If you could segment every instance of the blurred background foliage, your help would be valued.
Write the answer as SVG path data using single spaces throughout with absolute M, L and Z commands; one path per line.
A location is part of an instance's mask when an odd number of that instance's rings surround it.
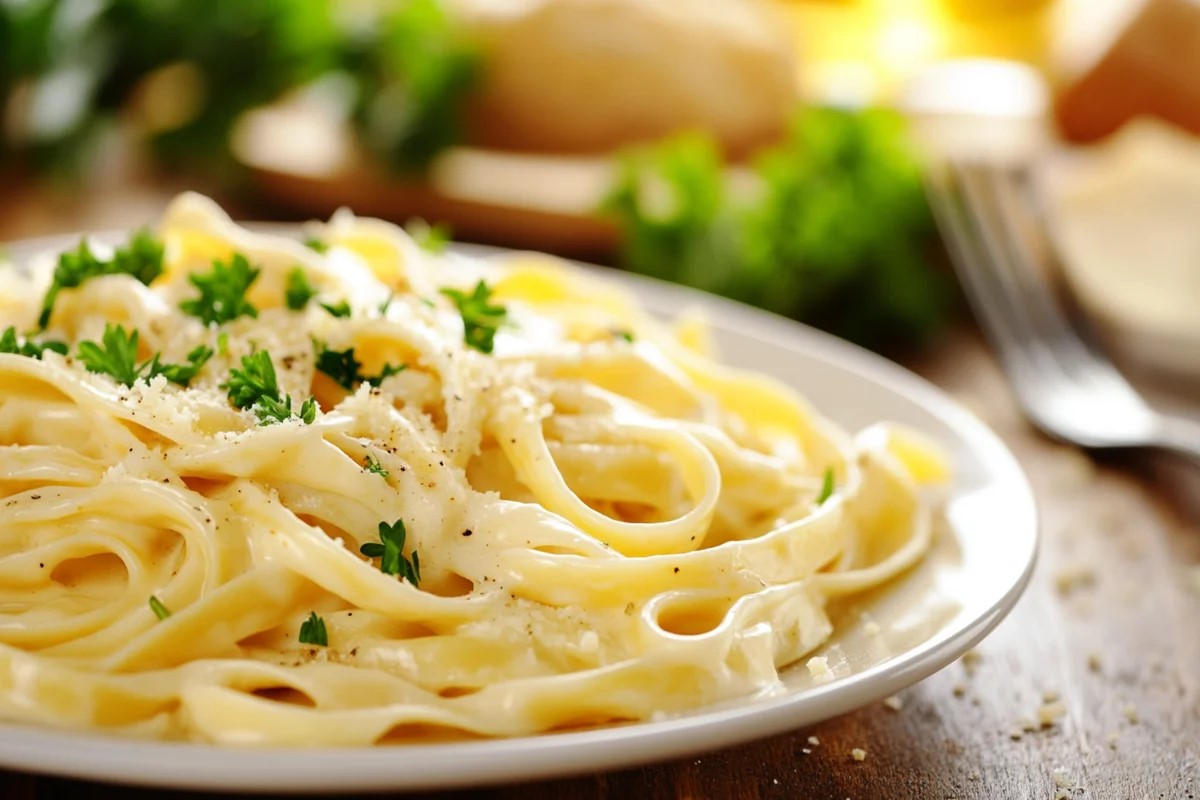
M 469 101 L 487 75 L 488 61 L 438 0 L 401 0 L 385 3 L 296 0 L 0 0 L 0 101 L 4 122 L 0 159 L 23 176 L 52 174 L 68 178 L 86 166 L 97 142 L 115 128 L 136 142 L 144 158 L 174 174 L 198 174 L 234 185 L 247 179 L 230 153 L 230 133 L 243 115 L 320 80 L 373 169 L 398 181 L 417 180 L 447 148 L 471 140 Z M 594 214 L 618 227 L 617 262 L 629 269 L 712 291 L 808 322 L 869 346 L 890 350 L 924 341 L 939 330 L 952 306 L 946 274 L 937 257 L 917 160 L 899 113 L 871 108 L 829 108 L 802 104 L 797 93 L 796 112 L 785 133 L 731 163 L 723 143 L 705 129 L 685 130 L 654 143 L 632 141 L 611 154 L 614 179 Z

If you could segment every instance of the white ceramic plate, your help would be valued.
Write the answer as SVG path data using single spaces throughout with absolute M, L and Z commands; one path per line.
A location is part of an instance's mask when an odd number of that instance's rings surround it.
M 196 744 L 150 742 L 0 724 L 0 767 L 109 781 L 187 788 L 287 791 L 415 790 L 533 779 L 621 768 L 733 745 L 806 726 L 881 699 L 941 669 L 982 639 L 1014 605 L 1031 574 L 1036 552 L 1036 513 L 1031 490 L 1013 457 L 989 429 L 938 389 L 890 362 L 823 333 L 741 305 L 668 284 L 606 271 L 606 275 L 634 290 L 653 311 L 670 313 L 694 306 L 708 311 L 726 362 L 772 374 L 796 387 L 832 418 L 853 430 L 883 419 L 914 426 L 940 442 L 952 456 L 955 479 L 935 546 L 921 565 L 888 586 L 835 611 L 835 634 L 819 653 L 828 657 L 832 676 L 817 682 L 802 665 L 785 671 L 783 689 L 771 696 L 729 702 L 679 718 L 537 737 L 367 749 L 237 749 Z M 73 239 L 18 244 L 9 248 L 17 262 L 35 250 L 72 244 Z M 865 630 L 868 618 L 881 627 L 877 635 Z

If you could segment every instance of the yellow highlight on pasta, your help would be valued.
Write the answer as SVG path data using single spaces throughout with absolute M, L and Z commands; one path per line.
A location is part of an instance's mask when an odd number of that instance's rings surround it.
M 506 266 L 425 254 L 396 226 L 342 212 L 312 232 L 331 246 L 321 254 L 279 235 L 242 229 L 206 198 L 183 194 L 167 208 L 158 233 L 166 244 L 166 270 L 147 288 L 125 274 L 98 277 L 61 292 L 45 337 L 66 342 L 70 354 L 0 354 L 0 719 L 157 738 L 243 744 L 367 746 L 435 737 L 518 736 L 679 712 L 777 687 L 780 669 L 805 657 L 831 635 L 826 598 L 875 586 L 916 562 L 929 546 L 932 504 L 917 485 L 948 475 L 935 449 L 911 433 L 850 436 L 778 381 L 716 364 L 699 323 L 662 327 L 604 280 L 541 257 Z M 161 375 L 124 386 L 80 362 L 79 347 L 116 322 L 139 333 L 139 358 L 181 365 L 201 346 L 214 352 L 185 387 Z M 187 279 L 237 252 L 260 271 L 246 296 L 256 311 L 210 327 L 179 309 L 198 290 Z M 294 410 L 314 395 L 321 406 L 309 423 L 295 415 L 270 425 L 230 401 L 231 372 L 265 351 Z M 463 315 L 440 289 L 471 290 L 482 275 L 506 312 L 491 354 L 466 346 Z M 33 330 L 52 264 L 50 259 L 26 272 L 4 269 L 0 329 Z M 404 521 L 407 580 L 381 568 L 389 559 L 379 526 Z M 285 291 L 300 275 L 314 301 L 289 309 Z M 314 613 L 324 622 L 327 646 L 300 631 Z M 330 353 L 354 369 L 336 375 Z M 346 303 L 348 317 L 325 310 Z

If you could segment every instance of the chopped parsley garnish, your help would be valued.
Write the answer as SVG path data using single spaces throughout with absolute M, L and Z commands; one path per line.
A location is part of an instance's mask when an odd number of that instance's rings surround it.
M 443 223 L 428 224 L 425 220 L 417 218 L 410 220 L 405 225 L 405 230 L 417 245 L 424 250 L 437 255 L 446 251 L 452 239 L 452 231 L 450 227 Z
M 390 525 L 384 522 L 379 523 L 380 543 L 365 543 L 360 548 L 360 553 L 371 558 L 380 558 L 380 569 L 384 574 L 400 576 L 402 580 L 407 579 L 415 587 L 419 585 L 420 575 L 419 555 L 416 551 L 412 552 L 411 561 L 402 554 L 406 538 L 406 531 L 404 521 L 400 519 Z
M 201 345 L 187 353 L 187 364 L 159 364 L 159 354 L 154 355 L 148 364 L 149 371 L 146 377 L 148 380 L 160 374 L 165 376 L 169 381 L 186 387 L 207 361 L 211 359 L 214 354 L 213 348 Z
M 152 595 L 148 599 L 149 606 L 155 615 L 160 621 L 168 618 L 171 614 L 170 610 L 156 597 Z
M 139 334 L 136 329 L 127 333 L 122 326 L 109 323 L 106 327 L 100 343 L 86 341 L 79 343 L 78 358 L 90 372 L 106 374 L 125 386 L 132 386 L 138 379 L 143 378 L 148 381 L 159 375 L 165 376 L 169 381 L 186 387 L 213 354 L 213 349 L 202 345 L 187 354 L 187 364 L 162 364 L 158 353 L 138 365 L 137 358 Z
M 364 471 L 374 473 L 385 479 L 389 476 L 389 472 L 379 461 L 368 453 L 364 461 Z
M 314 645 L 324 647 L 328 647 L 328 638 L 326 626 L 324 620 L 314 612 L 310 612 L 309 618 L 301 624 L 298 641 L 302 644 Z
M 451 288 L 442 288 L 441 293 L 455 302 L 462 317 L 464 328 L 464 340 L 467 345 L 484 353 L 493 352 L 495 333 L 506 318 L 507 310 L 502 306 L 488 305 L 493 290 L 481 279 L 470 294 Z
M 351 309 L 347 301 L 343 299 L 337 303 L 332 304 L 324 303 L 320 303 L 321 307 L 327 311 L 332 316 L 336 318 L 349 318 L 351 315 Z
M 627 329 L 615 329 L 611 332 L 614 338 L 619 338 L 630 343 L 634 342 L 635 338 L 633 332 Z
M 295 267 L 288 273 L 285 291 L 285 299 L 287 307 L 293 311 L 302 311 L 317 293 L 315 289 L 308 280 L 304 270 L 300 267 Z
M 186 313 L 196 317 L 207 324 L 222 324 L 243 316 L 258 317 L 258 311 L 246 298 L 247 292 L 260 273 L 259 269 L 253 268 L 242 254 L 236 252 L 228 262 L 214 259 L 212 270 L 206 273 L 192 273 L 187 280 L 200 291 L 199 296 L 181 303 L 180 308 Z
M 163 244 L 146 229 L 141 229 L 135 233 L 128 243 L 116 249 L 111 260 L 102 261 L 92 253 L 85 238 L 75 250 L 61 253 L 50 285 L 44 297 L 38 320 L 38 329 L 44 329 L 48 326 L 56 299 L 61 289 L 76 288 L 89 279 L 106 275 L 126 274 L 148 285 L 163 272 Z
M 824 473 L 821 490 L 815 503 L 819 506 L 828 500 L 832 495 L 834 491 L 834 472 L 832 468 L 827 468 Z
M 310 249 L 320 254 L 328 252 L 329 246 L 325 241 L 313 236 L 309 236 L 304 241 L 304 245 Z
M 262 426 L 286 421 L 295 417 L 310 425 L 316 418 L 316 401 L 310 397 L 303 402 L 298 412 L 293 411 L 291 397 L 282 393 L 278 385 L 275 369 L 268 353 L 263 350 L 241 358 L 242 369 L 232 369 L 229 381 L 220 387 L 227 390 L 230 401 L 239 408 L 252 410 Z
M 228 355 L 228 333 L 222 330 L 217 337 L 217 351 L 222 356 Z
M 345 350 L 333 350 L 316 341 L 315 344 L 317 350 L 316 369 L 325 374 L 348 391 L 353 391 L 357 383 L 364 382 L 377 387 L 383 380 L 404 370 L 406 365 L 385 364 L 380 374 L 375 376 L 366 376 L 361 373 L 362 364 L 355 358 L 355 348 L 351 347 Z
M 21 355 L 39 360 L 47 349 L 65 356 L 68 351 L 68 346 L 65 342 L 56 341 L 34 342 L 27 339 L 22 341 L 18 335 L 15 327 L 9 326 L 0 336 L 0 353 Z
M 88 370 L 95 373 L 106 374 L 125 386 L 132 386 L 140 376 L 146 364 L 139 366 L 136 361 L 139 335 L 136 329 L 127 334 L 123 326 L 107 324 L 100 344 L 90 341 L 80 342 L 78 349 L 78 357 Z

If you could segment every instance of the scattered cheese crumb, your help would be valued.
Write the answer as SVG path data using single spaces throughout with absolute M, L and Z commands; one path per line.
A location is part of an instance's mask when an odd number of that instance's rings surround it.
M 1073 796 L 1076 787 L 1073 780 L 1058 768 L 1054 771 L 1052 776 L 1056 790 L 1054 796 L 1055 800 L 1070 800 Z
M 808 755 L 806 754 L 811 754 L 812 750 L 809 748 L 802 748 L 801 751 L 803 754 Z
M 820 745 L 820 742 L 817 736 L 809 736 L 807 739 L 808 744 L 815 747 Z
M 806 665 L 811 675 L 817 677 L 826 675 L 829 671 L 827 657 L 812 657 L 807 661 Z
M 1101 660 L 1099 654 L 1094 651 L 1087 656 L 1087 663 L 1088 669 L 1092 672 L 1101 672 Z
M 1107 743 L 1110 748 L 1116 750 L 1119 737 L 1118 731 L 1114 731 L 1109 732 L 1107 736 Z
M 903 701 L 898 696 L 889 696 L 882 702 L 886 707 L 894 711 L 898 711 L 902 709 L 903 705 Z
M 973 771 L 968 774 L 968 779 L 972 781 L 978 781 L 981 777 L 979 771 Z
M 864 632 L 870 636 L 877 636 L 883 631 L 879 624 L 872 620 L 868 620 L 864 625 Z
M 1023 731 L 1018 727 L 1014 727 L 1009 733 L 1010 738 L 1015 741 L 1019 741 L 1023 735 Z
M 865 761 L 867 754 L 865 750 L 861 748 L 853 748 L 851 752 L 852 757 L 855 761 L 860 762 Z
M 1061 717 L 1065 716 L 1067 709 L 1064 703 L 1060 701 L 1054 701 L 1043 705 L 1038 710 L 1037 716 L 1041 727 L 1045 728 L 1053 726 Z
M 1132 704 L 1128 704 L 1122 709 L 1122 713 L 1130 723 L 1135 725 L 1139 723 L 1139 716 L 1137 708 Z
M 1066 596 L 1078 589 L 1095 585 L 1096 576 L 1092 568 L 1084 565 L 1076 564 L 1058 571 L 1055 576 L 1055 585 L 1059 594 Z

